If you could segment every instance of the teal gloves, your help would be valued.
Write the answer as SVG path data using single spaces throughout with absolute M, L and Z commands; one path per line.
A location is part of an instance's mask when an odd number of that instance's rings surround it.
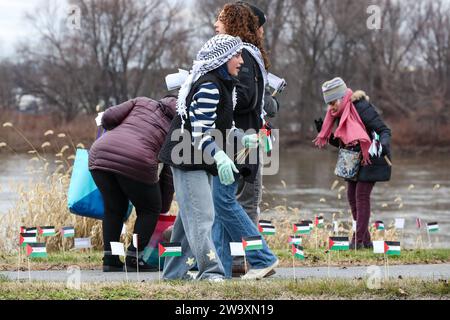
M 242 143 L 245 148 L 254 149 L 258 147 L 259 142 L 259 138 L 258 134 L 253 134 L 249 135 L 246 135 L 242 137 Z
M 214 155 L 214 159 L 216 163 L 218 171 L 220 182 L 225 185 L 229 185 L 233 184 L 235 180 L 234 177 L 233 170 L 235 173 L 239 173 L 233 161 L 228 157 L 224 151 L 220 150 Z

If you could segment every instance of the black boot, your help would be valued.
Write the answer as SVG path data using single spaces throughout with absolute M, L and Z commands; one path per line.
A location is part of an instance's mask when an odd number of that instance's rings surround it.
M 127 267 L 127 271 L 136 272 L 136 271 L 143 272 L 156 272 L 158 271 L 158 267 L 147 264 L 143 259 L 143 255 L 139 253 L 139 257 L 137 258 L 134 251 L 133 253 L 132 251 L 127 254 L 125 262 Z
M 120 260 L 118 256 L 108 255 L 104 255 L 103 260 L 103 272 L 122 272 L 124 269 L 124 265 L 122 261 Z

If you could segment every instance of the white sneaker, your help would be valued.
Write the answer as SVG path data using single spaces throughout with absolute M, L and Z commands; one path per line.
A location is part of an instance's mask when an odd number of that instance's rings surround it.
M 214 278 L 209 278 L 207 279 L 209 282 L 222 283 L 225 281 L 224 278 L 216 277 Z
M 278 266 L 279 262 L 278 258 L 271 266 L 265 268 L 259 269 L 250 269 L 246 274 L 241 277 L 242 280 L 258 280 L 263 278 L 271 271 Z

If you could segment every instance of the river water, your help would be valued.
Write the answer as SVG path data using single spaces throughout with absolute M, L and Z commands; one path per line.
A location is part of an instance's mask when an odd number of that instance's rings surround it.
M 387 227 L 397 218 L 405 218 L 404 240 L 406 245 L 412 245 L 419 232 L 415 225 L 415 218 L 421 218 L 423 222 L 438 222 L 441 230 L 431 238 L 433 246 L 450 247 L 450 168 L 448 155 L 430 155 L 420 156 L 402 155 L 394 158 L 393 173 L 391 182 L 376 184 L 372 196 L 372 215 L 371 220 L 382 220 Z M 261 218 L 276 219 L 282 214 L 272 208 L 281 205 L 292 208 L 298 208 L 300 213 L 288 212 L 290 220 L 294 221 L 301 218 L 313 218 L 315 214 L 323 214 L 326 222 L 330 223 L 333 213 L 343 213 L 335 215 L 338 219 L 345 222 L 350 221 L 349 208 L 347 202 L 346 191 L 341 189 L 341 200 L 338 199 L 338 191 L 341 186 L 347 186 L 341 179 L 338 186 L 331 190 L 332 183 L 337 179 L 333 173 L 337 153 L 330 148 L 326 150 L 317 150 L 310 148 L 297 149 L 291 150 L 284 150 L 280 157 L 280 168 L 277 175 L 264 177 L 263 212 Z M 7 212 L 14 204 L 17 199 L 17 194 L 12 190 L 11 186 L 18 183 L 24 183 L 32 179 L 40 178 L 26 174 L 26 168 L 29 164 L 30 155 L 16 155 L 12 156 L 0 155 L 0 214 Z

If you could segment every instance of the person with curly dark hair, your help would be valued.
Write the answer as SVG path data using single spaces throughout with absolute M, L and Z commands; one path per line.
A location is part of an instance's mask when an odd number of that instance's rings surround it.
M 214 25 L 216 33 L 229 35 L 241 38 L 244 43 L 244 48 L 242 52 L 244 63 L 238 76 L 239 82 L 236 87 L 237 93 L 237 102 L 234 113 L 235 126 L 241 131 L 258 133 L 266 123 L 266 115 L 273 117 L 278 110 L 278 103 L 272 96 L 267 88 L 268 84 L 268 74 L 267 69 L 270 64 L 267 53 L 264 47 L 264 31 L 265 15 L 260 9 L 243 2 L 227 3 L 222 9 Z M 233 268 L 233 259 L 230 251 L 229 242 L 239 242 L 243 237 L 260 236 L 257 226 L 259 219 L 259 207 L 261 200 L 262 188 L 261 157 L 258 135 L 253 136 L 249 134 L 246 141 L 241 140 L 245 147 L 250 149 L 250 155 L 243 164 L 237 164 L 240 175 L 235 183 L 228 185 L 221 184 L 219 179 L 213 178 L 213 193 L 215 212 L 215 221 L 213 227 L 213 238 L 216 248 L 224 267 L 226 276 L 243 274 L 246 270 L 243 259 L 235 259 L 235 264 Z M 258 279 L 272 274 L 278 263 L 276 256 L 272 253 L 263 238 L 263 250 L 247 252 L 247 260 L 252 268 L 244 275 L 242 279 Z M 255 141 L 250 141 L 251 137 L 255 137 Z

